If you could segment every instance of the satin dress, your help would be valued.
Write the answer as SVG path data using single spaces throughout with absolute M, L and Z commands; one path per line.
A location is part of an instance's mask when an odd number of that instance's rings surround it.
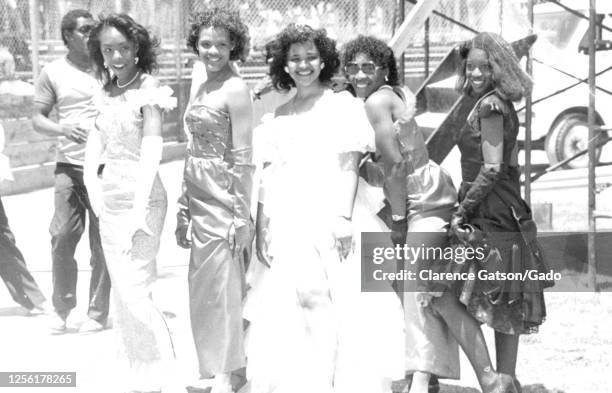
M 402 156 L 413 170 L 407 174 L 407 214 L 408 226 L 407 243 L 414 245 L 422 245 L 426 247 L 445 247 L 447 242 L 446 227 L 455 206 L 457 195 L 450 175 L 441 167 L 429 159 L 424 139 L 414 120 L 414 97 L 411 93 L 399 88 L 384 85 L 379 89 L 390 89 L 405 102 L 407 109 L 394 124 L 396 138 Z M 406 346 L 405 369 L 407 373 L 418 371 L 431 373 L 442 378 L 459 378 L 460 371 L 459 362 L 458 345 L 442 319 L 433 313 L 431 307 L 423 307 L 420 303 L 423 288 L 417 281 L 405 281 L 403 291 L 403 301 L 406 336 Z M 428 268 L 417 261 L 413 264 L 407 262 L 404 267 L 418 274 L 417 268 Z
M 168 87 L 127 90 L 117 97 L 102 96 L 95 99 L 100 112 L 95 123 L 101 134 L 104 148 L 102 158 L 105 165 L 101 181 L 104 205 L 99 218 L 101 239 L 113 290 L 115 331 L 119 334 L 121 351 L 129 363 L 128 385 L 131 390 L 152 391 L 160 389 L 167 374 L 167 366 L 174 357 L 174 350 L 170 334 L 163 315 L 151 300 L 151 286 L 157 278 L 156 257 L 160 243 L 160 239 L 167 208 L 166 192 L 159 176 L 155 178 L 146 209 L 146 223 L 153 233 L 153 237 L 138 229 L 134 235 L 132 209 L 140 163 L 140 149 L 143 132 L 143 121 L 141 107 L 154 104 L 164 109 L 170 109 L 177 105 L 172 90 Z
M 184 192 L 180 201 L 179 224 L 190 219 L 192 240 L 188 277 L 190 301 L 191 326 L 199 363 L 200 378 L 210 378 L 220 373 L 230 372 L 245 366 L 245 358 L 243 342 L 242 302 L 245 291 L 245 270 L 242 262 L 233 258 L 230 241 L 233 229 L 235 196 L 230 191 L 232 181 L 231 170 L 234 160 L 232 153 L 232 133 L 229 113 L 200 104 L 196 101 L 187 110 L 185 117 L 189 139 L 184 170 Z

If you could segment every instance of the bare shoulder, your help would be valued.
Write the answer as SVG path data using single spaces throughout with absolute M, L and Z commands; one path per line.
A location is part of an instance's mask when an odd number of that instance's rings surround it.
M 143 88 L 156 88 L 160 86 L 160 83 L 158 79 L 153 76 L 149 74 L 144 74 L 140 76 L 141 80 L 141 84 L 140 87 Z
M 224 88 L 227 89 L 227 93 L 232 96 L 241 95 L 246 95 L 250 97 L 250 92 L 249 88 L 242 78 L 238 76 L 233 76 L 227 80 L 224 85 Z
M 369 112 L 376 112 L 384 110 L 392 110 L 396 99 L 400 99 L 389 89 L 383 89 L 374 92 L 369 96 L 365 102 L 366 110 Z

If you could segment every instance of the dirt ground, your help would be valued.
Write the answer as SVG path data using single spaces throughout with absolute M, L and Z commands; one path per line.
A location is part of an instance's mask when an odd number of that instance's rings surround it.
M 526 393 L 610 393 L 607 378 L 612 367 L 612 293 L 550 293 L 546 295 L 548 316 L 539 333 L 521 337 L 517 373 Z M 76 251 L 80 272 L 78 285 L 79 303 L 69 320 L 69 334 L 50 337 L 44 317 L 28 317 L 23 310 L 13 303 L 3 285 L 0 285 L 0 371 L 77 371 L 78 388 L 53 388 L 52 392 L 65 393 L 114 392 L 121 377 L 114 356 L 116 352 L 113 329 L 93 335 L 78 335 L 76 331 L 85 318 L 86 297 L 89 274 L 87 241 L 84 237 Z M 182 167 L 181 161 L 162 165 L 161 172 L 170 202 L 158 261 L 160 266 L 160 278 L 153 297 L 166 313 L 175 340 L 178 362 L 176 374 L 183 385 L 192 380 L 196 374 L 196 363 L 188 320 L 186 275 L 188 252 L 180 249 L 174 243 L 175 206 L 172 202 L 178 197 Z M 2 198 L 13 230 L 29 266 L 45 294 L 51 293 L 49 225 L 52 212 L 52 190 L 47 190 Z M 478 393 L 476 379 L 467 361 L 463 356 L 461 381 L 442 381 L 442 393 Z M 2 392 L 30 393 L 50 391 L 43 388 L 0 388 Z M 485 327 L 485 333 L 491 350 L 493 337 L 491 330 Z M 555 216 L 555 222 L 567 221 L 562 225 L 570 225 L 569 218 Z

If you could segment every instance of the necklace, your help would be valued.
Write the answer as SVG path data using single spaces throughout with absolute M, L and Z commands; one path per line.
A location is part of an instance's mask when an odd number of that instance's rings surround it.
M 121 83 L 120 85 L 118 78 L 116 80 L 116 86 L 121 89 L 126 87 L 134 82 L 140 74 L 140 71 L 138 71 L 131 80 L 130 80 L 126 83 L 122 85 Z

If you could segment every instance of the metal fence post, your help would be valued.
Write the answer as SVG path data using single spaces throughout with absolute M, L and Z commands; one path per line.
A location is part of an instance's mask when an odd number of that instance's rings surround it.
M 399 57 L 399 70 L 398 68 L 399 76 L 399 81 L 401 85 L 405 85 L 405 56 L 403 50 Z M 405 0 L 399 0 L 399 26 L 401 26 L 404 21 L 405 17 Z
M 31 48 L 32 78 L 33 82 L 37 80 L 39 71 L 39 24 L 40 26 L 38 15 L 38 0 L 29 0 L 29 8 L 30 28 Z
M 525 157 L 524 173 L 525 179 L 524 194 L 526 202 L 531 205 L 531 156 L 532 118 L 532 95 L 530 90 L 525 98 L 526 102 L 525 111 L 525 145 L 524 149 Z M 528 11 L 529 35 L 533 34 L 534 17 L 533 10 L 534 3 L 533 0 L 529 0 L 528 5 Z M 526 71 L 531 77 L 533 72 L 532 67 L 532 47 L 530 47 L 527 56 Z
M 588 242 L 588 265 L 589 285 L 597 292 L 597 284 L 596 247 L 595 236 L 596 226 L 594 212 L 596 206 L 595 191 L 596 184 L 595 179 L 596 147 L 594 142 L 596 130 L 595 107 L 596 79 L 595 70 L 596 53 L 595 50 L 596 28 L 596 0 L 590 0 L 589 5 L 589 94 L 588 121 L 589 130 L 588 135 L 588 158 L 588 219 L 589 227 L 587 236 Z

